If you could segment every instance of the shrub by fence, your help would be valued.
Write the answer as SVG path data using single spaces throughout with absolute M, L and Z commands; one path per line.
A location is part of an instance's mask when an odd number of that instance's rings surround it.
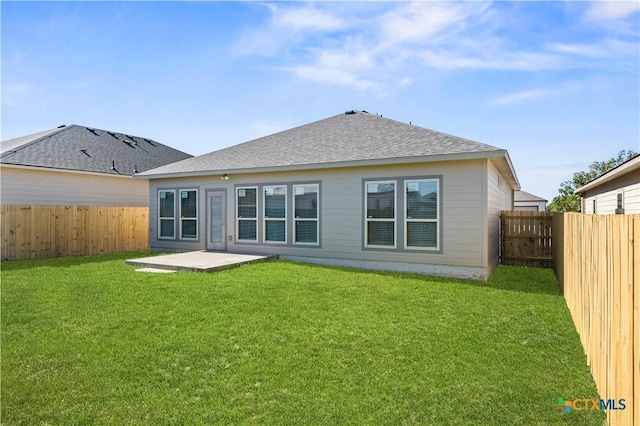
M 640 425 L 640 215 L 585 215 L 577 213 L 555 214 L 553 221 L 554 235 L 554 268 L 587 356 L 588 363 L 602 399 L 626 400 L 626 410 L 607 410 L 608 422 L 613 425 Z
M 54 257 L 114 253 L 148 249 L 148 208 L 142 207 L 69 206 L 23 205 L 1 205 L 1 251 L 3 260 L 8 260 L 43 257 Z

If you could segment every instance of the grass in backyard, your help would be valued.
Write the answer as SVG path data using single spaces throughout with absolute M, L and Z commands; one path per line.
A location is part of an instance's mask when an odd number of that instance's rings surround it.
M 558 398 L 598 398 L 580 343 L 551 270 L 499 267 L 487 283 L 460 280 L 323 267 L 279 261 L 249 265 L 210 274 L 182 272 L 171 274 L 137 273 L 123 261 L 148 254 L 136 254 L 6 262 L 2 264 L 1 316 L 2 372 L 1 414 L 3 424 L 215 424 L 238 423 L 277 424 L 576 424 L 602 424 L 605 415 L 599 411 L 574 411 L 564 415 L 553 409 Z

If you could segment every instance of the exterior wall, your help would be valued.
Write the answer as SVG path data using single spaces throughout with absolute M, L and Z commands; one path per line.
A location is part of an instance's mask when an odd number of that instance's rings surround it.
M 514 211 L 546 211 L 546 203 L 543 201 L 538 202 L 534 201 L 514 201 Z
M 486 159 L 391 166 L 359 167 L 287 172 L 232 175 L 228 181 L 221 180 L 219 176 L 161 179 L 151 179 L 149 187 L 150 209 L 150 245 L 153 251 L 180 251 L 205 249 L 207 225 L 205 199 L 208 189 L 224 189 L 227 195 L 227 251 L 272 254 L 298 259 L 306 259 L 325 263 L 367 267 L 373 262 L 381 269 L 398 270 L 399 265 L 409 266 L 403 270 L 487 279 L 486 233 Z M 364 179 L 404 178 L 403 177 L 441 177 L 441 246 L 439 252 L 411 250 L 403 250 L 403 241 L 398 241 L 398 249 L 363 249 L 364 193 Z M 309 183 L 320 182 L 320 246 L 310 246 L 271 244 L 259 244 L 236 242 L 235 219 L 235 186 L 240 185 L 295 183 Z M 198 239 L 194 241 L 158 239 L 158 189 L 189 189 L 198 188 Z M 491 217 L 497 222 L 498 212 L 507 201 L 501 200 L 507 195 L 499 195 L 492 203 Z M 397 197 L 403 196 L 403 191 L 398 188 Z M 497 227 L 490 232 L 497 238 Z M 401 217 L 404 213 L 398 209 L 397 216 Z
M 0 197 L 2 204 L 43 205 L 117 206 L 148 207 L 148 180 L 133 180 L 132 178 L 57 171 L 49 171 L 9 167 L 2 166 L 0 175 L 1 187 Z
M 586 192 L 583 198 L 583 212 L 587 214 L 614 214 L 617 207 L 617 194 L 623 193 L 623 206 L 625 214 L 636 214 L 640 213 L 640 171 L 636 171 L 604 184 Z M 593 205 L 594 199 L 596 204 L 596 211 L 593 210 Z
M 487 221 L 486 228 L 488 233 L 487 238 L 487 262 L 489 275 L 499 262 L 500 228 L 500 210 L 512 210 L 514 203 L 513 198 L 514 191 L 510 186 L 500 175 L 498 171 L 491 161 L 487 161 L 487 172 L 486 176 L 487 188 Z

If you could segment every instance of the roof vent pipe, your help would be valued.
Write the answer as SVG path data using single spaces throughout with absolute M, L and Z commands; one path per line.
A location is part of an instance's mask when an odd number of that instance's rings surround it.
M 115 165 L 115 160 L 112 160 L 112 163 L 111 170 L 114 171 L 116 170 Z

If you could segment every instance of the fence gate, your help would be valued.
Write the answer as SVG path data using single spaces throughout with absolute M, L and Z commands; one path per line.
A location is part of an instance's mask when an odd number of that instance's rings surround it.
M 553 259 L 552 230 L 553 212 L 519 211 L 502 211 L 500 218 L 500 233 L 501 237 L 500 252 L 500 260 L 502 264 L 511 265 L 551 268 Z

